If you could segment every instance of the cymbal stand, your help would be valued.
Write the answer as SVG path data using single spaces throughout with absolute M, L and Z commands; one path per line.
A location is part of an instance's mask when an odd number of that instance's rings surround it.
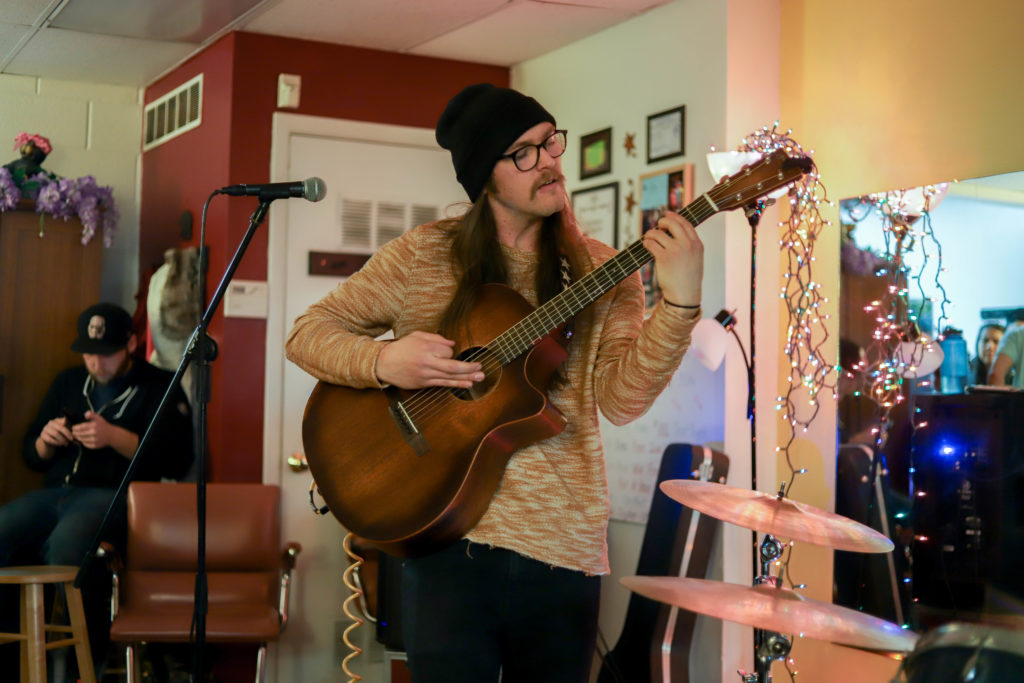
M 788 657 L 792 644 L 791 637 L 780 633 L 754 628 L 755 657 L 755 672 L 738 671 L 742 683 L 771 683 L 771 665 L 776 660 L 783 660 Z M 783 544 L 771 534 L 765 534 L 759 548 L 760 573 L 754 580 L 754 585 L 762 585 L 781 586 L 781 576 L 771 576 L 771 564 L 781 557 L 783 550 Z

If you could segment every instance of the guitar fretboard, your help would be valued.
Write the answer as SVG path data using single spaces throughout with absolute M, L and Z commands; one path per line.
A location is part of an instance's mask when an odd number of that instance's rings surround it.
M 497 356 L 502 365 L 506 365 L 533 346 L 538 341 L 595 301 L 619 283 L 651 261 L 654 256 L 645 248 L 642 238 L 634 242 L 603 264 L 539 307 L 492 341 L 488 346 Z M 677 211 L 695 227 L 716 212 L 717 208 L 705 194 Z

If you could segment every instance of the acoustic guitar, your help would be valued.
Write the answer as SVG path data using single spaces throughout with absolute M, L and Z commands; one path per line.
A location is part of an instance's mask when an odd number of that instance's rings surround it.
M 497 284 L 484 284 L 460 334 L 455 337 L 458 359 L 482 362 L 485 379 L 468 390 L 434 387 L 422 389 L 355 389 L 319 381 L 307 402 L 302 427 L 306 457 L 317 486 L 334 516 L 349 530 L 384 551 L 401 557 L 427 554 L 461 538 L 482 517 L 499 486 L 509 457 L 518 449 L 560 433 L 566 424 L 563 415 L 547 400 L 546 391 L 556 370 L 568 355 L 557 333 L 564 323 L 654 258 L 639 239 L 536 309 L 511 288 Z M 759 198 L 800 178 L 814 166 L 808 157 L 790 157 L 781 148 L 722 181 L 678 212 L 695 226 L 720 211 L 753 205 Z

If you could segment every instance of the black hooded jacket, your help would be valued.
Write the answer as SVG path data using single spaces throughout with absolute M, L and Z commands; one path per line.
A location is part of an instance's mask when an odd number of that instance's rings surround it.
M 83 364 L 60 372 L 46 394 L 36 418 L 25 436 L 23 452 L 24 459 L 31 469 L 45 472 L 44 485 L 48 488 L 70 486 L 116 488 L 124 476 L 130 461 L 111 447 L 93 450 L 76 443 L 59 448 L 52 459 L 46 460 L 40 458 L 35 448 L 35 441 L 48 421 L 65 415 L 65 410 L 80 414 L 92 409 L 109 422 L 136 434 L 141 439 L 174 375 L 135 358 L 129 373 L 116 381 L 117 393 L 104 405 L 92 406 L 88 397 L 93 392 L 94 383 Z M 183 392 L 177 387 L 171 401 L 156 427 L 152 439 L 136 468 L 133 480 L 157 481 L 164 477 L 177 480 L 186 474 L 193 461 L 192 414 Z

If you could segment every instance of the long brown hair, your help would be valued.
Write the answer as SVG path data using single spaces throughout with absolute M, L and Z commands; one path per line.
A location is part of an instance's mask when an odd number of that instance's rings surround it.
M 464 320 L 474 304 L 480 286 L 489 283 L 508 284 L 507 264 L 498 239 L 496 222 L 485 191 L 462 216 L 441 221 L 440 225 L 451 237 L 450 255 L 458 283 L 453 297 L 442 315 L 440 326 L 441 334 L 450 337 Z M 565 256 L 569 262 L 571 276 L 574 282 L 590 271 L 591 263 L 567 198 L 564 208 L 543 220 L 538 241 L 538 263 L 535 284 L 539 305 L 547 302 L 562 290 L 561 255 Z M 573 326 L 575 332 L 589 329 L 589 325 L 578 324 L 588 319 L 586 310 L 576 316 Z

